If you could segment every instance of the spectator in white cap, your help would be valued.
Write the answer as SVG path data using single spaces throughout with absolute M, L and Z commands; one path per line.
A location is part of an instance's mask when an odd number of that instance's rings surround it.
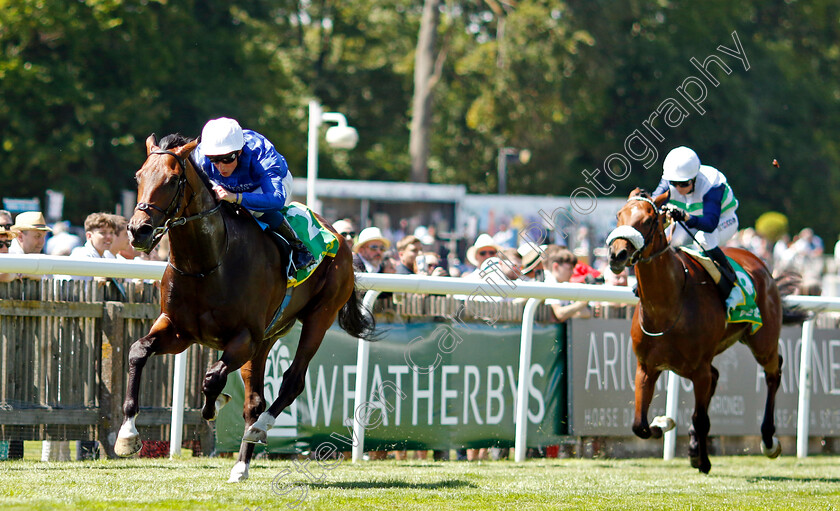
M 502 248 L 495 241 L 491 236 L 485 233 L 481 233 L 475 241 L 474 245 L 468 248 L 466 256 L 468 262 L 476 268 L 480 268 L 483 262 L 490 257 L 495 257 Z
M 201 140 L 194 153 L 195 160 L 214 184 L 213 189 L 218 199 L 242 205 L 257 218 L 263 228 L 267 227 L 279 234 L 290 247 L 292 263 L 296 270 L 307 267 L 314 262 L 313 256 L 298 238 L 281 211 L 291 198 L 292 177 L 285 159 L 265 136 L 251 130 L 243 130 L 236 120 L 224 117 L 208 121 L 202 131 Z
M 384 237 L 380 229 L 376 227 L 369 227 L 362 230 L 356 243 L 353 247 L 354 255 L 353 259 L 355 269 L 360 272 L 373 273 L 383 273 L 383 259 L 386 251 L 390 246 L 390 241 Z

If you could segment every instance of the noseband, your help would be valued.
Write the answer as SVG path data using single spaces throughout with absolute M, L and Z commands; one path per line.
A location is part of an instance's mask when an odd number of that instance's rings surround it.
M 630 242 L 634 246 L 635 251 L 628 262 L 631 266 L 641 262 L 649 262 L 671 248 L 667 242 L 664 248 L 648 257 L 642 259 L 641 255 L 652 240 L 657 230 L 656 228 L 650 229 L 647 235 L 643 236 L 638 230 L 631 226 L 627 225 L 622 225 L 613 230 L 608 237 L 606 241 L 609 247 L 616 239 L 624 239 Z M 641 196 L 636 196 L 628 198 L 628 202 L 633 201 L 641 201 L 649 203 L 652 207 L 658 219 L 660 211 L 652 199 Z
M 154 247 L 167 232 L 173 227 L 181 226 L 188 222 L 206 217 L 220 210 L 222 203 L 221 201 L 214 207 L 210 209 L 189 217 L 179 216 L 175 216 L 179 205 L 182 201 L 185 192 L 185 188 L 188 183 L 186 176 L 186 164 L 185 160 L 175 153 L 171 151 L 162 149 L 158 149 L 149 154 L 162 154 L 169 155 L 175 158 L 181 170 L 177 186 L 177 190 L 166 209 L 165 210 L 158 206 L 150 203 L 143 202 L 139 202 L 135 209 L 141 211 L 146 212 L 151 217 L 150 210 L 154 210 L 160 212 L 163 216 L 164 222 L 162 225 L 154 227 L 153 234 L 152 247 Z M 185 211 L 194 198 L 196 193 L 193 192 L 188 202 L 183 209 Z

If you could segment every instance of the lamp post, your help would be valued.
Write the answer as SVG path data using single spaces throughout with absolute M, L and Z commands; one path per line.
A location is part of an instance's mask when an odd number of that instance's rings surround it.
M 528 149 L 524 149 L 520 150 L 512 147 L 503 147 L 499 149 L 497 166 L 498 176 L 498 192 L 501 196 L 506 193 L 506 171 L 508 162 L 513 163 L 519 163 L 526 164 L 530 161 L 531 153 Z
M 334 122 L 338 124 L 329 128 L 326 133 L 326 141 L 330 146 L 343 149 L 353 149 L 358 141 L 358 134 L 355 128 L 348 126 L 344 115 L 336 112 L 323 112 L 320 104 L 313 100 L 309 104 L 307 179 L 307 194 L 306 203 L 313 210 L 320 211 L 317 202 L 317 197 L 315 188 L 318 172 L 318 156 L 319 128 L 323 122 Z

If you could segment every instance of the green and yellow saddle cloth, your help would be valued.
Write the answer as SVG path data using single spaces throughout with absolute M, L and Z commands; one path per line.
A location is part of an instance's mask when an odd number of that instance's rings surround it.
M 751 333 L 755 333 L 763 324 L 760 312 L 756 304 L 755 288 L 749 274 L 732 258 L 728 258 L 737 278 L 737 282 L 726 302 L 727 310 L 727 322 L 735 323 L 744 322 L 752 324 Z M 692 249 L 685 247 L 680 247 L 682 251 L 689 255 L 700 263 L 710 275 L 716 283 L 723 277 L 715 264 L 711 259 Z
M 334 234 L 317 218 L 312 210 L 305 205 L 296 202 L 292 202 L 281 210 L 298 237 L 312 254 L 316 262 L 305 269 L 298 270 L 295 275 L 289 278 L 287 287 L 296 287 L 305 281 L 317 268 L 326 257 L 335 257 L 338 251 L 339 243 Z

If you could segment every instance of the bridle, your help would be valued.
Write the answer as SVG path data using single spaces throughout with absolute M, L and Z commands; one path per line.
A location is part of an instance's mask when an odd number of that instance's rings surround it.
M 635 228 L 628 226 L 620 226 L 611 233 L 607 239 L 608 247 L 615 239 L 626 239 L 634 246 L 635 250 L 628 263 L 633 266 L 640 262 L 647 263 L 651 261 L 671 248 L 667 242 L 662 249 L 647 257 L 642 257 L 642 254 L 649 245 L 658 230 L 657 228 L 653 228 L 648 231 L 647 235 L 643 236 Z M 657 223 L 661 213 L 654 201 L 649 198 L 642 196 L 629 197 L 627 202 L 634 201 L 641 201 L 646 202 L 651 205 L 657 218 Z
M 186 160 L 170 150 L 158 149 L 148 153 L 169 155 L 176 159 L 181 171 L 177 185 L 177 190 L 166 209 L 147 202 L 139 202 L 135 209 L 146 213 L 151 217 L 150 209 L 161 213 L 164 220 L 163 224 L 155 227 L 152 233 L 152 247 L 156 246 L 162 237 L 168 233 L 171 228 L 181 226 L 189 222 L 201 219 L 218 212 L 222 205 L 222 201 L 212 208 L 190 216 L 176 216 L 179 204 L 183 201 L 186 186 L 189 185 L 192 191 L 189 199 L 181 211 L 186 211 L 196 195 L 186 176 Z M 204 277 L 217 269 L 222 263 L 222 258 L 212 269 L 199 273 L 187 273 L 177 268 L 168 261 L 169 266 L 181 275 L 186 276 Z M 225 229 L 225 252 L 227 251 L 228 243 L 227 229 Z
M 651 242 L 654 236 L 659 230 L 657 224 L 657 228 L 651 228 L 645 237 L 635 229 L 629 226 L 621 226 L 612 232 L 607 240 L 608 247 L 615 239 L 626 239 L 633 245 L 636 250 L 628 262 L 634 266 L 639 263 L 648 263 L 662 254 L 671 249 L 670 244 L 666 242 L 662 249 L 647 257 L 641 257 L 641 255 Z M 660 337 L 673 330 L 679 321 L 684 307 L 684 301 L 682 297 L 688 282 L 688 270 L 681 258 L 678 257 L 683 267 L 684 275 L 683 285 L 680 292 L 680 310 L 673 322 L 669 327 L 660 332 L 649 332 L 644 328 L 642 303 L 639 303 L 639 326 L 643 333 L 651 337 Z M 646 202 L 652 206 L 658 222 L 661 215 L 660 210 L 652 199 L 642 196 L 628 197 L 628 202 L 635 200 Z M 625 227 L 628 229 L 621 230 Z

